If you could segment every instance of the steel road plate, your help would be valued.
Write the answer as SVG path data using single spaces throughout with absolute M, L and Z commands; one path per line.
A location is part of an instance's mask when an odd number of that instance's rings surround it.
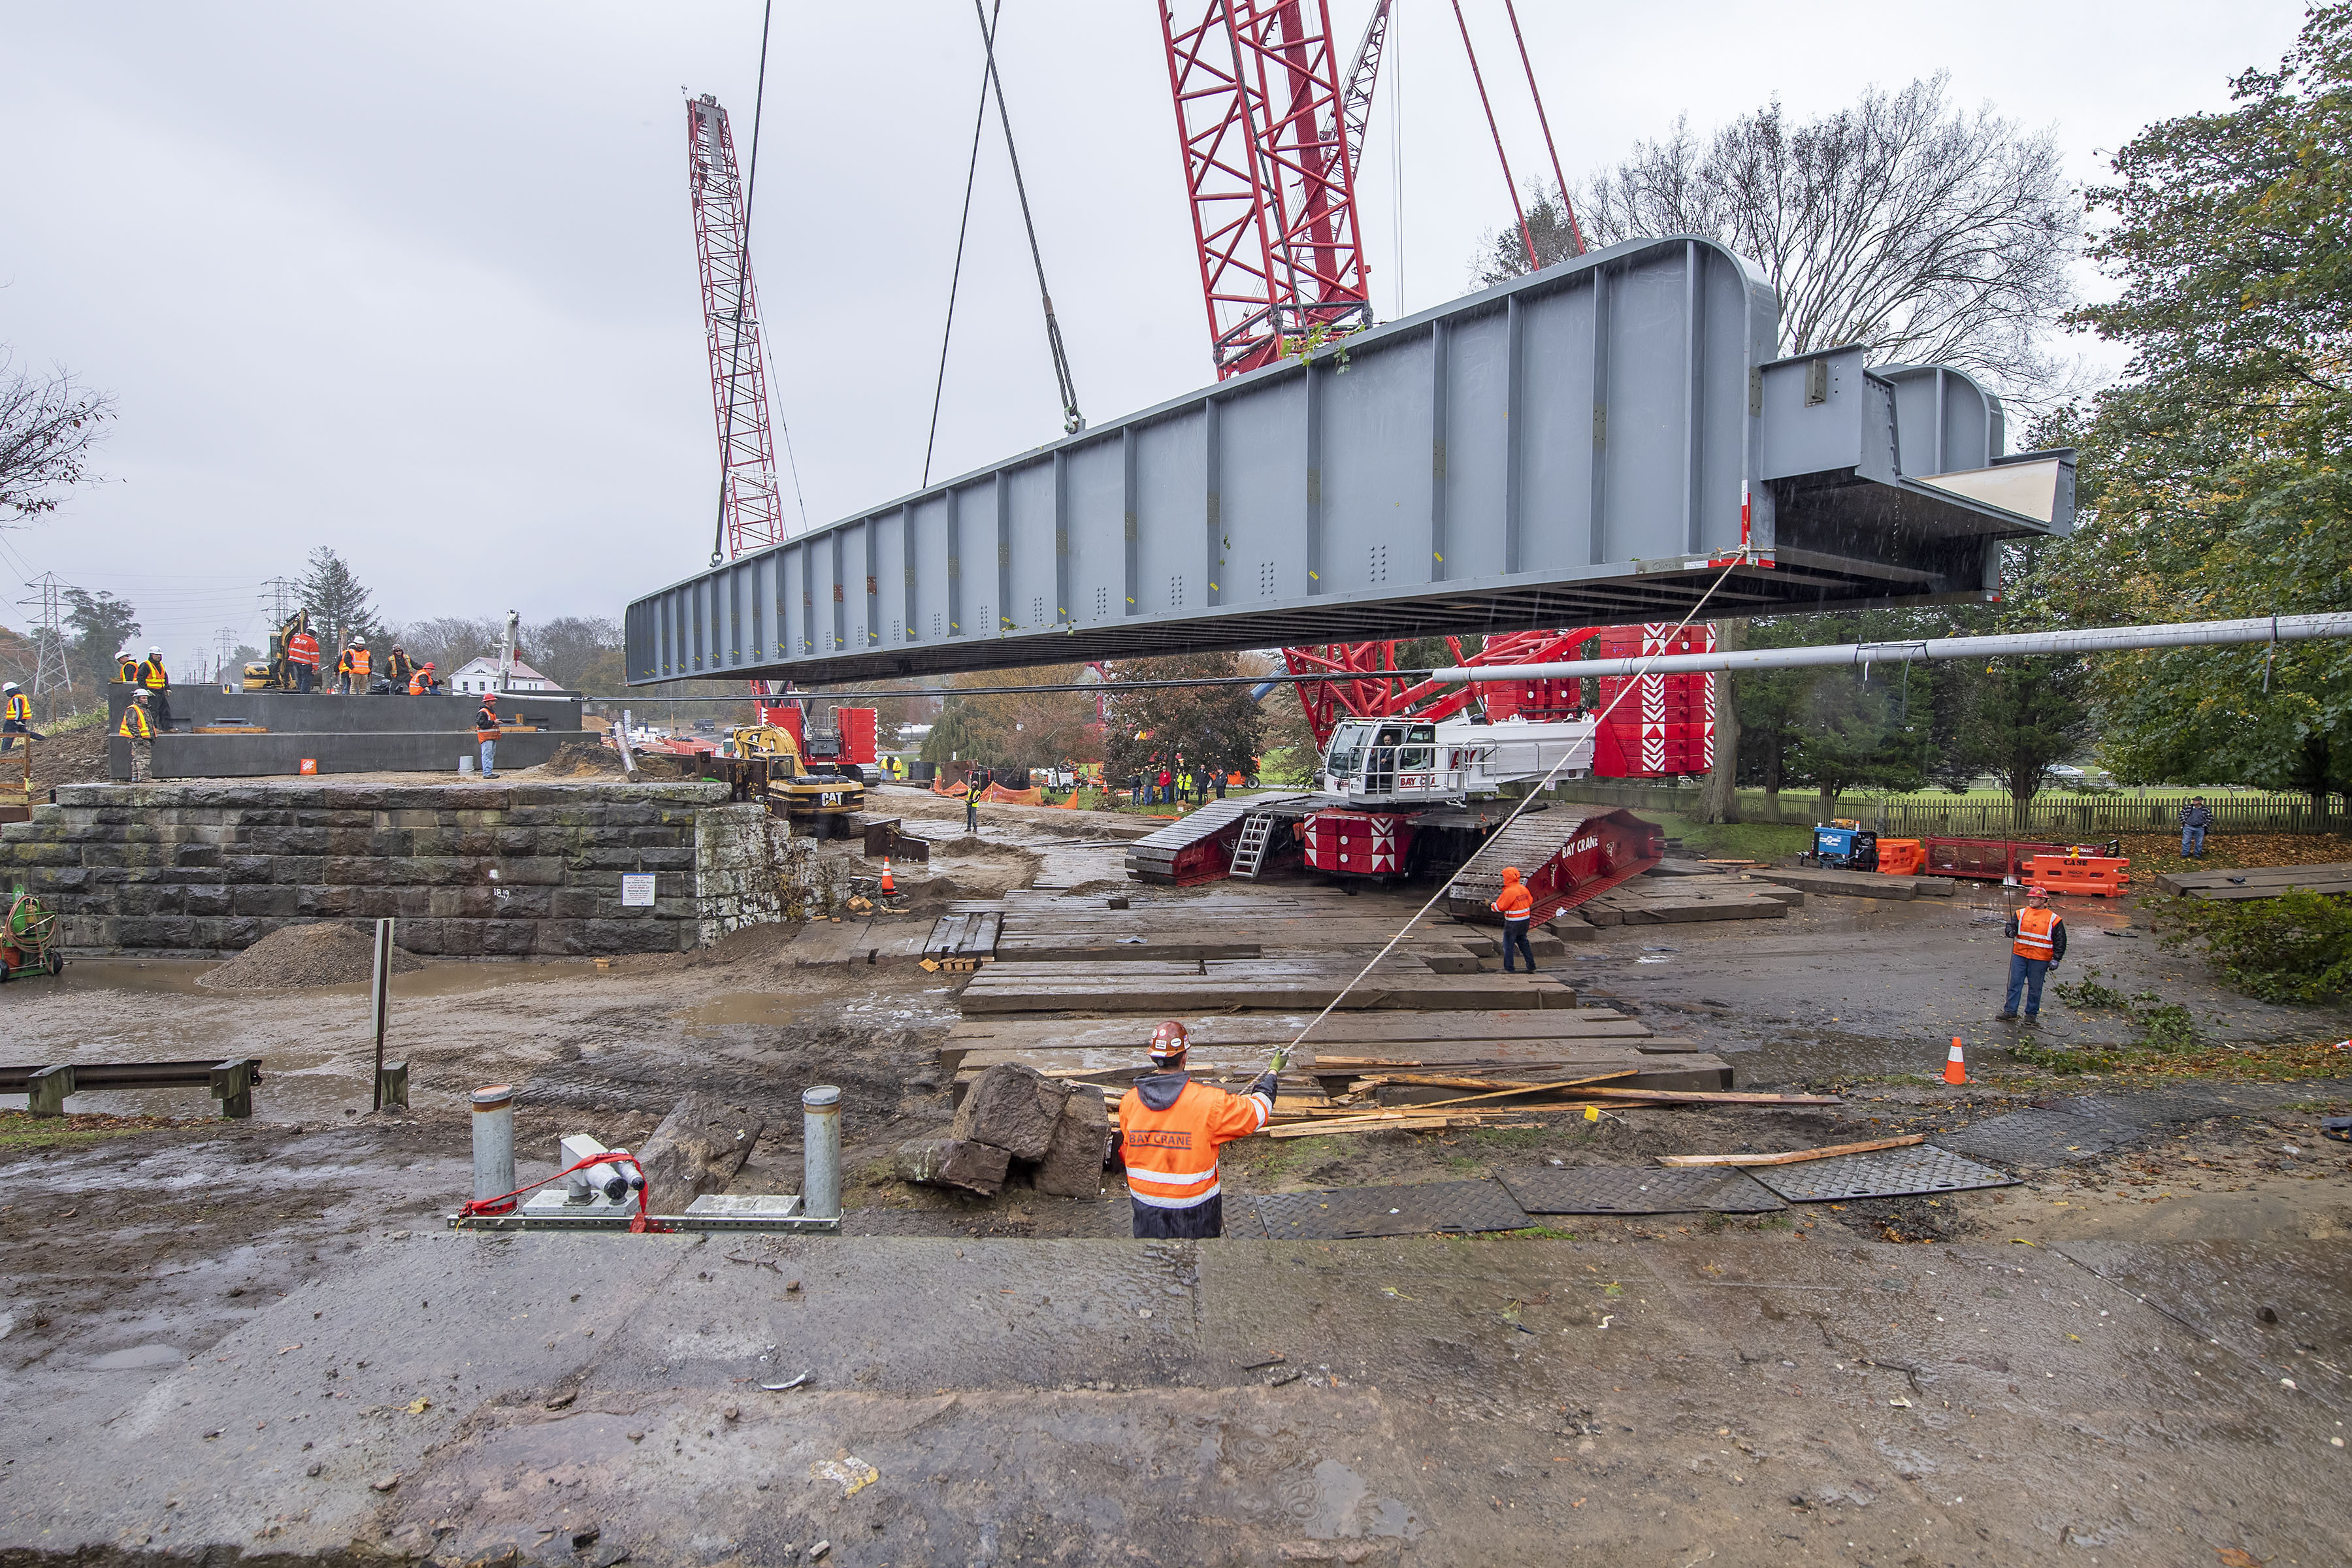
M 1576 1167 L 1507 1173 L 1500 1180 L 1528 1214 L 1655 1214 L 1686 1212 L 1762 1213 L 1785 1208 L 1783 1202 L 1740 1170 L 1720 1168 Z
M 2098 1118 L 2051 1110 L 2030 1109 L 1979 1121 L 1955 1132 L 1937 1134 L 1940 1142 L 1958 1153 L 2025 1166 L 2046 1166 L 2089 1160 L 2137 1137 L 2138 1130 Z
M 1907 1195 L 2015 1184 L 2017 1179 L 1929 1143 L 1911 1147 L 1830 1157 L 1783 1166 L 1749 1168 L 1754 1178 L 1790 1202 L 1814 1202 Z
M 1253 1194 L 1255 1208 L 1271 1239 L 1343 1239 L 1518 1229 L 1531 1225 L 1529 1217 L 1500 1184 L 1489 1180 L 1422 1184 Z

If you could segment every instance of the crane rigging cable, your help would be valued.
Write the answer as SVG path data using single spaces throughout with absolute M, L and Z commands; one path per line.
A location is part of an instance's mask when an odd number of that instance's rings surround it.
M 1066 434 L 1076 434 L 1085 426 L 1046 279 L 1014 141 L 994 51 L 994 32 L 982 0 L 973 0 L 986 53 L 988 79 L 992 86 L 1022 214 L 1040 290 L 1047 338 L 1062 402 Z
M 977 163 L 983 133 L 992 71 L 992 61 L 983 68 L 962 208 L 950 290 L 923 470 L 922 488 L 929 488 L 950 339 L 976 177 Z M 983 33 L 992 37 L 995 21 L 1001 17 L 1002 0 L 997 0 L 992 17 L 983 23 Z

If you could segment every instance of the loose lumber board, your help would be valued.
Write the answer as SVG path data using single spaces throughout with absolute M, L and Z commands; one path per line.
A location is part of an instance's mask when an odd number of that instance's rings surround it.
M 1845 1154 L 1865 1152 L 1924 1143 L 1927 1134 L 1914 1134 L 1810 1149 L 1759 1154 L 1746 1153 L 1657 1156 L 1660 1165 L 1674 1167 L 1724 1165 L 1746 1167 L 1785 1165 Z
M 1821 894 L 1877 898 L 1901 901 L 1921 897 L 1951 897 L 1953 889 L 1950 879 L 1936 877 L 1908 877 L 1822 868 L 1790 868 L 1758 867 L 1747 873 L 1752 878 Z
M 1694 1041 L 1657 1037 L 1646 1025 L 1605 1008 L 1525 1010 L 1336 1012 L 1315 1024 L 1305 1048 L 1319 1056 L 1348 1058 L 1350 1068 L 1362 1061 L 1410 1059 L 1429 1065 L 1494 1062 L 1509 1067 L 1614 1051 L 1678 1054 L 1696 1050 Z M 953 1072 L 968 1051 L 1023 1052 L 1073 1048 L 1106 1048 L 1140 1055 L 1153 1027 L 1171 1014 L 1157 1013 L 1090 1019 L 1048 1019 L 995 1015 L 967 1017 L 955 1026 L 939 1052 L 942 1068 Z M 1314 1019 L 1311 1012 L 1234 1014 L 1173 1013 L 1187 1024 L 1195 1047 L 1240 1045 L 1265 1050 L 1291 1041 Z
M 2338 894 L 2352 891 L 2352 863 L 2319 863 L 2312 865 L 2164 872 L 2154 878 L 2156 887 L 2165 892 L 2212 901 L 2239 901 L 2276 897 L 2294 887 L 2317 893 Z
M 1139 973 L 1122 966 L 1084 966 L 1085 975 L 1023 975 L 1004 971 L 1028 967 L 998 963 L 972 977 L 958 998 L 963 1014 L 1120 1010 L 1182 1016 L 1243 1004 L 1271 1008 L 1318 1009 L 1334 1005 L 1349 1010 L 1570 1009 L 1576 992 L 1544 975 L 1438 974 L 1419 964 L 1419 974 L 1385 963 L 1358 983 L 1354 968 L 1209 961 L 1200 975 Z
M 1580 912 L 1594 925 L 1681 923 L 1730 920 L 1786 918 L 1789 902 L 1762 892 L 1758 886 L 1722 875 L 1690 874 L 1660 879 L 1645 876 L 1607 890 L 1580 907 Z

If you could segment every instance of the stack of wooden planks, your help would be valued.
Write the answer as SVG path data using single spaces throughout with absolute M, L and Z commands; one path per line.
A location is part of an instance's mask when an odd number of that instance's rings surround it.
M 2352 863 L 2340 862 L 2235 869 L 2199 869 L 2165 872 L 2155 877 L 2155 885 L 2164 892 L 2213 901 L 2238 901 L 2275 898 L 2293 888 L 2325 894 L 2352 893 Z
M 1593 926 L 1626 925 L 1785 918 L 1790 905 L 1802 903 L 1802 893 L 1771 884 L 1747 880 L 1729 873 L 1681 872 L 1645 875 L 1604 892 L 1579 907 L 1576 912 Z M 1695 863 L 1669 862 L 1679 867 Z
M 964 1015 L 1117 1009 L 1177 1016 L 1220 1008 L 1318 1009 L 1336 1004 L 1345 1009 L 1568 1009 L 1576 1006 L 1576 991 L 1548 974 L 1441 973 L 1419 956 L 1392 953 L 1359 979 L 1370 952 L 1280 953 L 1248 959 L 1053 963 L 996 962 L 974 975 L 959 994 Z
M 992 955 L 999 942 L 1003 916 L 992 910 L 943 915 L 934 924 L 923 948 L 924 968 L 970 973 Z

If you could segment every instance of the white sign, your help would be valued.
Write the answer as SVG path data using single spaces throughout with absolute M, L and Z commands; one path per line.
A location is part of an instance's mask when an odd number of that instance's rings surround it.
M 622 903 L 624 907 L 653 907 L 656 903 L 656 873 L 630 873 L 622 877 Z

